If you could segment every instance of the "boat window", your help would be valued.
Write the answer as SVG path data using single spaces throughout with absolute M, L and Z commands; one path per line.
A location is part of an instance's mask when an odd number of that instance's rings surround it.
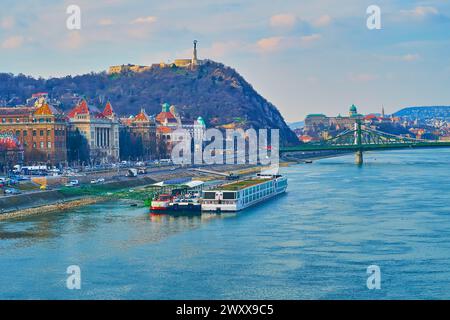
M 204 192 L 204 199 L 215 199 L 216 193 L 214 192 Z
M 236 193 L 234 192 L 223 192 L 223 199 L 236 199 Z

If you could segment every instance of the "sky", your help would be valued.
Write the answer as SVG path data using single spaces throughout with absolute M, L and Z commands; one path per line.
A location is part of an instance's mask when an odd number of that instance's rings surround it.
M 74 75 L 105 70 L 111 65 L 132 63 L 146 65 L 181 58 L 190 58 L 192 54 L 192 40 L 198 40 L 198 59 L 211 59 L 233 67 L 263 96 L 277 107 L 288 122 L 301 121 L 309 113 L 323 113 L 329 115 L 346 114 L 351 103 L 357 105 L 361 113 L 381 112 L 382 105 L 388 114 L 406 106 L 423 105 L 450 105 L 450 1 L 382 0 L 187 0 L 0 0 L 0 72 L 47 77 Z M 81 28 L 73 30 L 66 27 L 70 15 L 66 10 L 71 5 L 78 5 L 81 15 Z M 381 29 L 369 29 L 367 8 L 373 4 L 380 8 Z

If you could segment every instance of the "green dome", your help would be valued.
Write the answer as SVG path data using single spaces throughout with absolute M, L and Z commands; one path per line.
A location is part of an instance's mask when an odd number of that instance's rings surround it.
M 166 103 L 165 102 L 162 106 L 162 112 L 169 112 L 170 110 L 170 104 Z
M 204 119 L 200 116 L 197 118 L 197 122 L 201 125 L 205 125 L 205 123 Z

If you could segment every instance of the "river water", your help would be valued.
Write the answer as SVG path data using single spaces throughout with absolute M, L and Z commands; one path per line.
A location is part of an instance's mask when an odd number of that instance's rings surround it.
M 366 165 L 359 167 L 353 164 L 353 156 L 318 161 L 312 164 L 292 166 L 281 170 L 290 180 L 287 194 L 237 214 L 218 215 L 214 214 L 190 217 L 150 216 L 145 208 L 134 208 L 121 201 L 98 204 L 65 212 L 0 222 L 0 299 L 283 299 L 411 299 L 450 298 L 450 150 L 410 150 L 366 154 Z M 81 269 L 81 290 L 66 289 L 66 268 L 75 264 Z M 366 284 L 369 265 L 378 265 L 381 272 L 381 290 L 369 290 Z

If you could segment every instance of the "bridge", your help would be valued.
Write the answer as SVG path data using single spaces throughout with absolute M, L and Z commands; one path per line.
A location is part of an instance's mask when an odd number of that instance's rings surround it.
M 316 154 L 318 158 L 336 156 L 349 153 L 355 153 L 355 162 L 359 165 L 363 165 L 363 152 L 381 150 L 409 149 L 428 148 L 450 148 L 450 142 L 444 142 L 416 139 L 398 136 L 375 130 L 362 125 L 361 122 L 356 122 L 353 130 L 347 130 L 333 138 L 324 141 L 319 143 L 308 143 L 293 147 L 288 147 L 280 148 L 280 156 L 285 155 L 294 154 L 299 152 Z

